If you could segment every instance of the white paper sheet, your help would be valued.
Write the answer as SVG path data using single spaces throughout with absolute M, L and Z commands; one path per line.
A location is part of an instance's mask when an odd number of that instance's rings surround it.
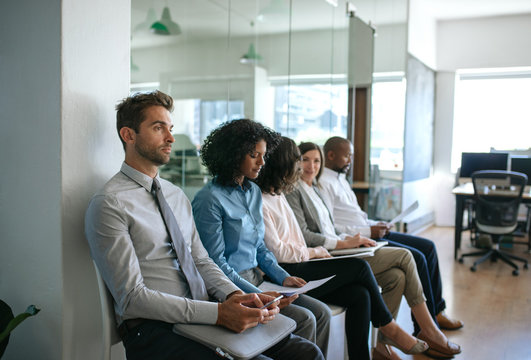
M 394 225 L 396 223 L 400 221 L 408 215 L 418 208 L 419 204 L 418 205 L 418 201 L 416 201 L 405 210 L 404 211 L 389 222 L 390 225 Z
M 273 283 L 264 281 L 259 287 L 260 290 L 264 291 L 273 291 L 278 292 L 282 294 L 287 297 L 291 296 L 294 294 L 301 294 L 311 290 L 320 286 L 325 283 L 329 280 L 336 276 L 332 274 L 332 276 L 318 280 L 309 281 L 304 286 L 299 288 L 291 287 L 287 287 L 274 284 Z

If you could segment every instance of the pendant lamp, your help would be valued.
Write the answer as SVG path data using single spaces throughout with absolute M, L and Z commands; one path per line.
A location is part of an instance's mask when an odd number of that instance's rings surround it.
M 154 8 L 149 8 L 149 9 L 145 20 L 134 27 L 134 33 L 138 33 L 149 32 L 152 24 L 157 21 L 156 13 L 155 12 Z
M 256 51 L 253 43 L 251 43 L 247 52 L 240 59 L 240 63 L 245 64 L 255 64 L 259 62 L 263 59 L 261 55 L 259 55 Z
M 156 34 L 161 35 L 177 35 L 181 34 L 181 30 L 179 25 L 173 21 L 172 21 L 169 8 L 166 6 L 163 10 L 162 15 L 160 20 L 155 22 L 151 26 L 151 31 Z

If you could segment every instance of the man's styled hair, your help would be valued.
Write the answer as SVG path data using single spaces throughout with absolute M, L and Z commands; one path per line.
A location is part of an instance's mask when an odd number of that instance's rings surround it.
M 329 151 L 333 151 L 336 152 L 340 145 L 344 143 L 348 143 L 350 141 L 349 140 L 342 137 L 336 136 L 329 138 L 325 143 L 323 147 L 323 150 L 325 158 L 326 159 L 328 155 L 327 155 Z
M 300 158 L 300 154 L 299 149 L 294 141 L 287 137 L 282 137 L 280 144 L 273 152 L 269 154 L 269 158 L 255 182 L 259 185 L 263 193 L 275 194 L 288 193 L 293 190 L 294 184 L 298 180 L 300 173 L 300 169 L 296 165 Z
M 258 122 L 248 119 L 239 119 L 223 123 L 209 134 L 205 140 L 200 151 L 202 162 L 208 169 L 211 175 L 215 176 L 218 183 L 223 186 L 236 185 L 235 178 L 240 175 L 240 167 L 246 155 L 253 153 L 257 143 L 261 140 L 265 141 L 267 145 L 266 159 L 269 153 L 275 149 L 280 141 L 280 134 L 264 126 Z
M 145 119 L 145 110 L 152 106 L 162 106 L 170 112 L 173 112 L 173 99 L 168 95 L 160 91 L 156 90 L 149 93 L 136 93 L 122 100 L 116 107 L 117 112 L 116 117 L 116 124 L 119 137 L 125 150 L 125 143 L 119 134 L 122 127 L 129 127 L 138 133 L 140 125 Z
M 325 159 L 324 160 L 323 152 L 320 147 L 320 146 L 312 142 L 301 142 L 298 146 L 302 157 L 306 152 L 314 150 L 318 150 L 320 157 L 321 162 L 319 170 L 316 176 L 315 180 L 318 181 L 322 173 L 323 168 Z

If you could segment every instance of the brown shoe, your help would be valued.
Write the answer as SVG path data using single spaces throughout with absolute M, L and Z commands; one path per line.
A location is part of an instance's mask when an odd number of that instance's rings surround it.
M 417 336 L 417 338 L 425 341 L 429 346 L 428 352 L 433 351 L 440 356 L 452 357 L 457 354 L 461 353 L 461 349 L 460 346 L 448 340 L 447 340 L 446 344 L 442 344 L 438 343 L 424 335 L 422 329 Z
M 444 312 L 440 312 L 436 317 L 437 321 L 439 324 L 440 329 L 449 330 L 456 330 L 462 328 L 464 325 L 462 321 L 456 319 L 452 319 L 448 317 L 447 316 Z
M 375 360 L 401 360 L 400 356 L 395 352 L 393 351 L 391 347 L 380 342 L 378 342 L 376 347 L 373 350 L 373 354 L 372 359 Z

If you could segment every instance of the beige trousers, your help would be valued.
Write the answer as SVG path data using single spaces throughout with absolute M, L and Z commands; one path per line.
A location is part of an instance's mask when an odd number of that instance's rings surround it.
M 401 248 L 386 246 L 376 251 L 373 257 L 362 258 L 367 261 L 371 268 L 379 285 L 382 289 L 382 296 L 389 310 L 395 319 L 397 316 L 403 294 L 404 295 L 410 307 L 426 301 L 423 290 L 417 271 L 416 265 L 413 257 L 409 250 Z

